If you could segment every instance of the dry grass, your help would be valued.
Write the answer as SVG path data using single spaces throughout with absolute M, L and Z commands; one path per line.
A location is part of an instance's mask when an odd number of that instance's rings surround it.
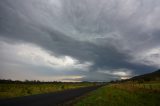
M 160 94 L 160 83 L 140 83 L 142 84 L 136 83 L 127 82 L 125 83 L 112 84 L 113 87 L 116 88 L 129 91 L 130 92 L 137 92 L 135 91 L 139 92 L 141 91 L 142 92 L 159 92 Z

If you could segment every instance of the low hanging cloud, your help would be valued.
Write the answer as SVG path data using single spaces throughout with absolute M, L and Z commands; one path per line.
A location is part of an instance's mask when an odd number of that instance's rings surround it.
M 37 70 L 41 70 L 41 68 L 42 68 L 44 72 L 42 74 L 46 72 L 46 75 L 53 74 L 53 75 L 57 79 L 53 78 L 56 80 L 58 80 L 58 78 L 65 78 L 63 74 L 65 73 L 69 73 L 71 74 L 68 74 L 70 77 L 69 78 L 77 78 L 81 77 L 81 75 L 79 76 L 74 74 L 74 72 L 72 76 L 72 71 L 87 71 L 93 63 L 89 62 L 80 63 L 79 61 L 69 56 L 54 56 L 53 52 L 48 51 L 41 48 L 35 45 L 26 43 L 22 44 L 21 43 L 15 44 L 9 44 L 4 42 L 0 42 L 1 45 L 0 46 L 1 51 L 0 54 L 1 60 L 3 60 L 0 66 L 1 66 L 3 70 L 8 71 L 5 73 L 11 72 L 18 69 L 17 68 L 17 67 L 21 67 L 24 68 L 28 67 L 30 68 L 29 73 L 35 73 L 34 72 L 35 68 Z M 48 69 L 52 72 L 48 73 L 47 73 L 46 69 Z M 21 70 L 23 73 L 23 69 Z M 57 74 L 59 77 L 56 76 Z M 5 78 L 4 76 L 1 77 Z M 50 54 L 51 52 L 52 54 L 52 55 Z M 67 74 L 66 77 L 68 77 Z M 54 70 L 53 72 L 51 71 Z M 26 74 L 25 72 L 24 75 Z M 4 70 L 3 68 L 4 66 Z M 56 74 L 55 76 L 54 74 Z M 12 76 L 11 74 L 10 76 Z M 32 77 L 34 77 L 33 75 Z M 47 75 L 46 77 L 48 77 Z M 24 78 L 23 80 L 25 80 Z M 64 79 L 60 79 L 62 80 Z M 33 72 L 32 71 L 33 69 Z M 15 73 L 16 75 L 16 72 Z
M 160 9 L 160 0 L 101 0 L 82 0 L 78 1 L 72 0 L 29 0 L 25 1 L 19 0 L 3 0 L 0 4 L 0 74 L 0 78 L 8 79 L 7 78 L 23 80 L 28 79 L 50 80 L 73 81 L 111 81 L 109 80 L 128 78 L 137 75 L 153 71 L 159 68 L 160 62 L 158 58 L 160 58 L 160 48 L 159 43 L 160 25 L 159 21 L 160 15 L 159 13 Z

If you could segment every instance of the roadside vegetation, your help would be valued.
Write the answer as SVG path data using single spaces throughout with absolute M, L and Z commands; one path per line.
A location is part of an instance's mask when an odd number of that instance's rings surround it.
M 77 100 L 72 102 L 72 105 L 77 106 L 159 106 L 160 104 L 160 70 L 154 72 L 138 76 L 132 78 L 127 80 L 117 81 L 111 81 L 108 85 L 104 86 L 97 90 L 92 92 L 85 96 Z
M 27 81 L 23 82 L 19 81 L 1 80 L 0 83 L 0 99 L 10 98 L 22 96 L 26 96 L 30 95 L 46 93 L 61 91 L 69 89 L 73 89 L 77 88 L 90 86 L 95 85 L 94 83 L 84 82 L 75 82 L 77 83 L 69 82 L 48 82 L 32 81 Z
M 81 99 L 73 106 L 159 106 L 160 102 L 160 83 L 146 83 L 142 84 L 127 82 L 128 83 L 124 83 L 110 84 L 105 86 L 93 92 L 92 92 L 82 99 Z

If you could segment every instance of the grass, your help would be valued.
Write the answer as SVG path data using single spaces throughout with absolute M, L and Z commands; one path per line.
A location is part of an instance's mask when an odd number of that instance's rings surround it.
M 10 83 L 12 84 L 0 84 L 0 99 L 10 98 L 22 96 L 32 95 L 37 94 L 46 93 L 60 91 L 64 90 L 77 88 L 89 86 L 94 85 L 90 83 L 62 83 L 46 84 L 20 84 L 22 83 L 18 84 L 13 83 L 15 84 Z
M 159 106 L 160 102 L 160 83 L 147 84 L 143 84 L 131 83 L 133 84 L 127 83 L 123 83 L 119 84 L 115 84 L 107 85 L 97 90 L 92 92 L 82 99 L 80 99 L 76 104 L 75 102 L 74 106 Z

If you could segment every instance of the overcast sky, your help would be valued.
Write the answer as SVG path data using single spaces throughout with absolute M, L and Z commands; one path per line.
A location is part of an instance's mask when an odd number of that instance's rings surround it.
M 60 81 L 108 81 L 118 79 L 122 79 L 154 71 L 160 67 L 160 0 L 0 0 L 0 79 L 26 80 L 24 79 L 33 80 L 38 80 L 51 81 L 55 80 Z

